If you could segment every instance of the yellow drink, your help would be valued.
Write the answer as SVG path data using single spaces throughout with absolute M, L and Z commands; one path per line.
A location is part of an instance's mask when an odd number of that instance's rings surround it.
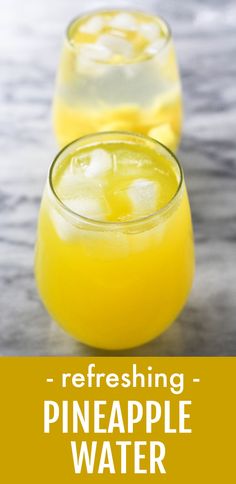
M 186 301 L 192 282 L 194 266 L 194 258 L 190 211 L 186 189 L 181 168 L 173 155 L 157 142 L 146 137 L 116 132 L 87 136 L 76 141 L 64 149 L 53 163 L 45 190 L 40 211 L 36 257 L 36 278 L 40 294 L 49 313 L 62 327 L 80 341 L 99 348 L 114 349 L 128 348 L 144 343 L 160 334 L 174 320 Z
M 158 17 L 138 12 L 107 11 L 92 14 L 76 19 L 69 27 L 61 58 L 57 80 L 53 111 L 53 120 L 56 136 L 60 145 L 64 146 L 80 136 L 99 131 L 124 130 L 148 135 L 160 141 L 171 149 L 176 150 L 180 138 L 182 113 L 180 84 L 174 48 L 169 29 L 163 20 Z

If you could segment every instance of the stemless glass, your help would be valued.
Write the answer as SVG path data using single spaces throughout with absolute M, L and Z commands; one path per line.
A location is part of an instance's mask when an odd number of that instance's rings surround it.
M 181 88 L 174 47 L 170 30 L 166 22 L 160 17 L 142 12 L 130 11 L 109 10 L 90 13 L 77 18 L 68 26 L 57 77 L 53 109 L 53 121 L 56 138 L 62 147 L 79 137 L 93 132 L 123 130 L 151 136 L 175 151 L 180 140 L 182 117 Z
M 37 285 L 42 299 L 50 315 L 67 331 L 77 339 L 92 346 L 105 349 L 121 349 L 133 347 L 149 341 L 165 330 L 174 320 L 184 305 L 192 284 L 194 269 L 194 254 L 190 208 L 182 169 L 175 156 L 166 148 L 157 141 L 142 135 L 122 132 L 111 132 L 85 136 L 75 141 L 63 149 L 54 160 L 51 166 L 42 201 L 39 218 L 35 268 Z M 95 220 L 81 215 L 70 208 L 65 200 L 61 199 L 56 188 L 56 180 L 62 169 L 64 161 L 85 147 L 114 142 L 125 142 L 141 151 L 145 146 L 152 151 L 156 161 L 161 156 L 176 174 L 176 190 L 173 197 L 159 210 L 144 217 L 129 221 L 116 222 Z

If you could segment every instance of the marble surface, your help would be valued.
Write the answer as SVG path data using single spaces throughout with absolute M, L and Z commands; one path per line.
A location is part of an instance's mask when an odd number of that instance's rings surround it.
M 181 68 L 185 98 L 185 123 L 182 143 L 179 156 L 183 164 L 190 194 L 196 242 L 197 270 L 194 287 L 188 304 L 175 324 L 162 336 L 149 344 L 131 351 L 116 353 L 122 355 L 236 355 L 236 81 L 236 31 L 235 27 L 236 5 L 234 1 L 186 0 L 146 1 L 146 7 L 157 11 L 168 20 L 172 27 Z M 36 293 L 32 269 L 37 215 L 47 169 L 57 149 L 52 132 L 50 115 L 55 73 L 64 29 L 69 20 L 89 4 L 89 8 L 107 4 L 100 1 L 57 0 L 34 2 L 27 0 L 9 0 L 1 8 L 0 22 L 1 68 L 1 109 L 0 146 L 1 150 L 0 225 L 0 355 L 98 355 L 111 354 L 89 348 L 75 342 L 50 321 Z M 132 6 L 142 7 L 143 2 L 130 1 Z M 118 1 L 117 6 L 126 2 Z

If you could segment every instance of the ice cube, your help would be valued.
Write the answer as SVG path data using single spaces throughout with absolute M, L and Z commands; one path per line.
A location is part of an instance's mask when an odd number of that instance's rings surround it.
M 80 46 L 79 54 L 76 59 L 76 70 L 79 75 L 84 74 L 88 75 L 91 77 L 96 78 L 104 76 L 107 70 L 109 61 L 112 59 L 113 53 L 106 47 L 95 42 L 94 44 L 84 44 Z
M 165 39 L 163 38 L 159 38 L 159 39 L 150 44 L 145 50 L 146 54 L 150 55 L 154 55 L 158 53 L 161 50 L 165 43 Z
M 89 196 L 81 198 L 69 199 L 66 200 L 66 204 L 71 210 L 77 214 L 97 220 L 97 219 L 104 220 L 107 214 L 108 207 L 104 198 L 100 197 L 102 198 L 92 197 L 90 193 Z
M 116 36 L 116 35 L 109 34 L 105 34 L 100 36 L 96 43 L 98 45 L 109 50 L 114 55 L 121 55 L 128 58 L 132 56 L 133 52 L 133 48 L 131 42 L 121 37 Z
M 85 168 L 84 172 L 86 177 L 94 177 L 101 176 L 105 175 L 108 171 L 112 169 L 112 157 L 106 150 L 99 148 L 93 150 L 90 156 L 90 161 L 89 165 Z
M 119 14 L 115 15 L 109 23 L 109 27 L 110 26 L 117 29 L 130 31 L 138 29 L 137 28 L 137 23 L 135 18 L 131 14 L 127 13 L 117 13 Z
M 150 23 L 144 23 L 139 26 L 139 30 L 142 35 L 148 40 L 151 42 L 158 38 L 160 36 L 161 30 L 158 24 Z
M 100 16 L 96 16 L 89 19 L 84 23 L 82 24 L 80 28 L 80 32 L 88 34 L 97 34 L 103 27 L 105 23 L 104 19 Z
M 76 217 L 76 215 L 64 213 L 54 207 L 51 211 L 51 216 L 53 224 L 58 235 L 63 241 L 70 242 L 75 242 L 82 241 L 86 237 L 89 241 L 94 233 L 90 230 L 87 230 Z M 82 199 L 70 199 L 66 200 L 66 206 L 70 208 L 74 212 L 79 215 L 95 220 L 105 221 L 110 209 L 104 200 L 100 200 L 93 198 L 86 198 Z
M 81 181 L 83 174 L 79 169 L 77 173 L 73 172 L 70 170 L 66 170 L 60 177 L 60 178 L 57 184 L 57 190 L 59 197 L 63 200 L 72 197 L 77 196 L 77 194 L 80 190 L 81 186 Z
M 103 190 L 103 180 L 99 179 L 99 181 L 95 176 L 88 179 L 86 174 L 87 170 L 91 171 L 90 158 L 89 158 L 87 163 L 83 163 L 76 168 L 70 165 L 68 169 L 63 172 L 57 182 L 56 190 L 59 196 L 63 201 L 71 199 L 83 198 L 87 198 L 91 194 L 92 198 L 99 197 L 104 193 L 100 191 Z
M 157 208 L 158 190 L 158 186 L 156 182 L 149 180 L 139 178 L 141 179 L 137 179 L 131 183 L 127 191 L 133 208 L 134 214 L 144 216 L 153 213 Z
M 60 239 L 64 241 L 75 241 L 79 239 L 79 230 L 80 229 L 75 226 L 60 213 L 57 209 L 53 208 L 52 210 L 51 208 L 51 218 L 55 229 Z
M 71 160 L 69 168 L 69 172 L 74 175 L 83 175 L 83 171 L 86 166 L 88 165 L 90 157 L 89 159 L 89 153 L 79 153 L 78 155 L 74 155 Z
M 79 60 L 84 62 L 99 61 L 105 62 L 109 60 L 111 58 L 112 54 L 111 50 L 104 44 L 104 45 L 98 41 L 93 44 L 84 44 L 80 46 L 79 55 Z
M 87 184 L 81 183 L 77 189 L 76 194 L 68 193 L 66 198 L 61 197 L 63 204 L 75 213 L 73 214 L 65 211 L 60 207 L 52 207 L 51 214 L 52 221 L 59 237 L 65 241 L 70 242 L 81 240 L 82 232 L 87 232 L 86 227 L 83 231 L 83 221 L 76 216 L 80 215 L 93 220 L 105 221 L 110 213 L 110 208 L 104 194 L 103 188 L 96 184 L 91 183 Z M 91 234 L 90 230 L 87 234 Z

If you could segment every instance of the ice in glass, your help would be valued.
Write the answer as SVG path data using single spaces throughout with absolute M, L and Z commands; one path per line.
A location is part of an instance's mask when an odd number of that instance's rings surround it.
M 78 137 L 93 132 L 117 130 L 125 130 L 148 135 L 160 141 L 171 149 L 176 150 L 180 139 L 182 111 L 180 82 L 173 43 L 170 31 L 165 21 L 156 16 L 141 12 L 110 10 L 112 11 L 97 12 L 75 19 L 68 28 L 61 57 L 57 79 L 53 110 L 53 120 L 56 136 L 60 145 L 64 146 Z
M 38 228 L 35 268 L 37 284 L 42 299 L 49 313 L 63 328 L 80 341 L 99 348 L 112 349 L 128 348 L 147 342 L 161 333 L 172 323 L 184 305 L 191 287 L 194 268 L 194 257 L 190 209 L 182 170 L 175 156 L 157 141 L 144 136 L 121 132 L 110 132 L 86 136 L 74 142 L 61 151 L 51 166 L 41 205 Z

